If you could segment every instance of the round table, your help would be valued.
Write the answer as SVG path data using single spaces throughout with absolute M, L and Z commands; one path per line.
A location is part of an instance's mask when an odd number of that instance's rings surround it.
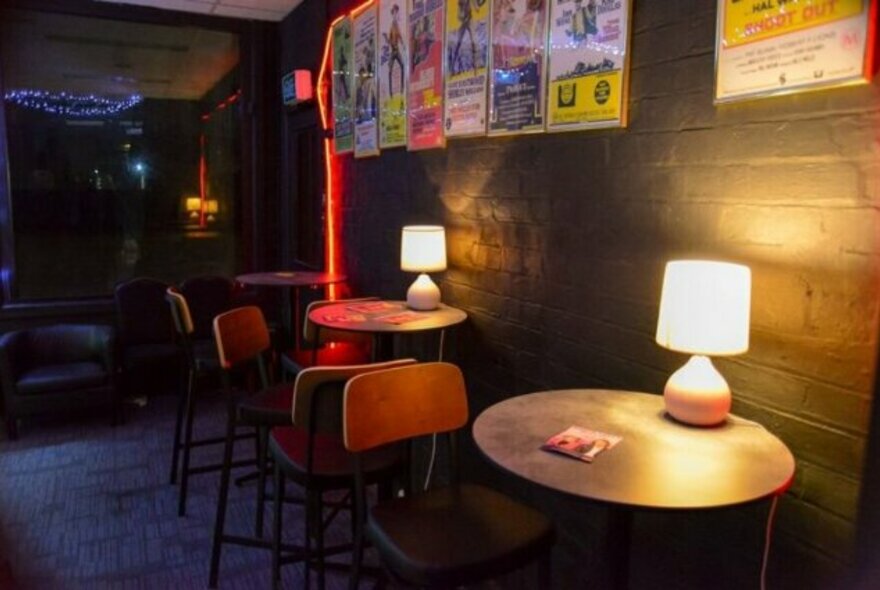
M 289 293 L 292 288 L 294 295 L 294 306 L 295 310 L 293 324 L 294 346 L 299 349 L 300 337 L 300 289 L 304 287 L 315 287 L 344 282 L 346 279 L 345 275 L 314 271 L 278 271 L 274 272 L 261 272 L 238 275 L 235 280 L 245 285 L 263 287 L 279 287 L 283 289 L 282 300 L 282 323 L 286 330 L 290 331 L 291 322 L 290 299 Z
M 662 396 L 635 392 L 587 389 L 540 392 L 511 398 L 487 408 L 475 421 L 473 431 L 476 444 L 489 460 L 507 471 L 544 487 L 588 500 L 605 503 L 613 507 L 617 521 L 610 526 L 612 550 L 619 561 L 617 587 L 625 587 L 632 509 L 680 510 L 718 508 L 751 502 L 779 495 L 789 488 L 794 476 L 795 460 L 786 445 L 758 424 L 732 415 L 720 426 L 709 428 L 692 427 L 677 422 L 666 415 Z M 572 425 L 624 437 L 616 446 L 598 455 L 591 464 L 539 449 L 547 439 Z

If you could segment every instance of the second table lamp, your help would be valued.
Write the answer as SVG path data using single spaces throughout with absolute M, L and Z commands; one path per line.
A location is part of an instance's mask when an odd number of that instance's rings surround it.
M 432 310 L 437 308 L 440 302 L 440 289 L 430 278 L 427 273 L 432 272 L 439 272 L 446 269 L 446 256 L 445 231 L 442 226 L 403 226 L 401 241 L 401 270 L 420 273 L 418 277 L 407 290 L 407 306 L 416 310 Z

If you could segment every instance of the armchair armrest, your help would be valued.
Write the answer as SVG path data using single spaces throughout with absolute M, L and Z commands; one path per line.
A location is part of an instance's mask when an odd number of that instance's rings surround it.
M 108 373 L 112 375 L 116 374 L 116 354 L 117 350 L 116 337 L 116 329 L 110 326 L 98 325 L 94 327 L 95 349 L 100 355 L 100 359 Z

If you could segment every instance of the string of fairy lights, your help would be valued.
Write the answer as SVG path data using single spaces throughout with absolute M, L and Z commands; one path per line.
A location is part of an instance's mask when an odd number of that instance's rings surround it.
M 111 98 L 90 94 L 76 94 L 65 92 L 53 92 L 30 89 L 16 89 L 7 92 L 4 96 L 5 101 L 10 102 L 22 107 L 41 111 L 50 114 L 78 118 L 93 118 L 111 116 L 132 108 L 143 101 L 143 97 L 136 94 L 125 97 Z

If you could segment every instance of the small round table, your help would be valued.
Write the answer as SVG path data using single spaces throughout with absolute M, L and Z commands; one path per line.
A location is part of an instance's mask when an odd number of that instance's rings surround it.
M 489 460 L 507 471 L 544 487 L 584 499 L 608 504 L 613 508 L 609 547 L 617 564 L 615 586 L 623 589 L 628 583 L 628 550 L 633 509 L 677 510 L 719 508 L 752 502 L 780 495 L 788 489 L 794 477 L 795 461 L 786 445 L 758 424 L 730 415 L 724 424 L 711 428 L 692 427 L 675 422 L 665 414 L 662 396 L 636 392 L 583 389 L 541 392 L 511 398 L 487 408 L 475 421 L 473 431 L 476 444 Z M 616 446 L 598 455 L 592 464 L 539 449 L 547 439 L 573 425 L 624 437 Z
M 279 271 L 275 272 L 262 272 L 239 275 L 235 279 L 242 284 L 261 287 L 282 287 L 282 323 L 285 329 L 290 331 L 292 314 L 293 316 L 293 339 L 295 347 L 299 349 L 300 337 L 300 319 L 301 315 L 300 302 L 300 289 L 304 287 L 315 287 L 344 282 L 347 278 L 343 275 L 314 271 Z M 294 291 L 294 313 L 291 314 L 290 303 L 290 289 Z

